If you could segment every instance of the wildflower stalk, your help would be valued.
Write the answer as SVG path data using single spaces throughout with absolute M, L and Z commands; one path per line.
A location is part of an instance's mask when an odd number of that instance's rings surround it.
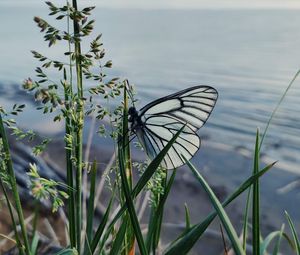
M 80 28 L 77 20 L 74 18 L 73 23 L 74 35 L 76 39 L 75 42 L 75 52 L 76 60 L 75 58 L 76 66 L 77 87 L 78 99 L 78 107 L 77 111 L 78 115 L 78 120 L 76 134 L 76 158 L 77 162 L 76 177 L 76 213 L 77 211 L 76 218 L 76 247 L 79 253 L 81 249 L 81 239 L 82 217 L 82 199 L 81 195 L 82 191 L 82 175 L 83 165 L 82 161 L 83 155 L 83 134 L 84 118 L 83 95 L 83 82 L 82 75 L 81 56 L 81 52 L 80 37 L 79 32 L 80 34 Z M 77 5 L 77 1 L 73 0 L 72 3 L 73 7 L 76 11 L 78 10 Z
M 12 191 L 13 197 L 15 201 L 16 210 L 17 212 L 20 225 L 25 248 L 25 254 L 30 255 L 30 249 L 27 232 L 26 229 L 25 224 L 22 207 L 18 191 L 15 174 L 13 168 L 13 166 L 10 152 L 9 145 L 6 134 L 2 117 L 1 113 L 0 116 L 0 136 L 2 140 L 3 144 L 3 148 L 6 156 L 6 168 L 10 179 L 10 183 Z
M 69 187 L 69 191 L 68 193 L 69 197 L 68 204 L 68 211 L 69 229 L 69 233 L 70 243 L 71 247 L 76 247 L 76 230 L 75 219 L 76 215 L 75 206 L 74 181 L 74 176 L 72 164 L 72 152 L 67 148 L 65 152 L 66 154 L 66 159 L 67 179 L 67 183 Z M 66 70 L 64 70 L 64 89 L 65 101 L 68 102 L 73 95 L 73 90 L 72 86 L 73 82 L 73 68 L 72 59 L 70 55 L 69 60 L 69 83 L 68 80 Z M 65 118 L 65 132 L 67 136 L 72 136 L 71 125 L 71 120 L 68 114 Z M 67 25 L 68 34 L 70 34 L 70 5 L 68 0 L 67 4 L 68 8 Z M 68 39 L 68 47 L 70 53 L 72 50 L 71 43 Z M 66 107 L 66 111 L 69 112 L 70 106 L 67 102 Z
M 72 154 L 71 152 L 67 147 L 65 151 L 66 155 L 66 159 L 67 179 L 67 184 L 69 188 L 68 191 L 69 198 L 68 203 L 68 207 L 69 229 L 69 233 L 70 243 L 71 247 L 75 247 L 76 241 L 75 232 L 76 234 L 75 215 L 75 201 L 74 192 L 73 173 L 72 162 L 71 160 Z M 68 102 L 69 100 L 69 94 L 72 94 L 72 89 L 71 85 L 67 83 L 67 78 L 66 71 L 64 71 L 64 89 L 65 101 Z M 65 131 L 67 136 L 71 136 L 71 127 L 70 120 L 69 116 L 66 116 L 65 123 Z M 66 105 L 66 110 L 67 112 L 71 109 L 68 103 Z M 66 143 L 66 148 L 67 146 L 67 141 Z

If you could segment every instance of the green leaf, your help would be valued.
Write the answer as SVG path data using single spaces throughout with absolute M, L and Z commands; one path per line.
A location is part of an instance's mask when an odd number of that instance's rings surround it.
M 142 255 L 146 255 L 148 254 L 144 241 L 136 213 L 135 211 L 134 204 L 133 200 L 134 198 L 130 192 L 130 188 L 128 182 L 127 183 L 125 160 L 124 149 L 122 145 L 123 139 L 119 139 L 118 147 L 119 163 L 119 168 L 121 177 L 122 187 L 123 193 L 125 197 L 126 206 L 130 217 L 132 226 L 134 230 L 135 236 L 136 237 L 139 248 Z
M 178 250 L 180 250 L 182 255 L 187 254 L 197 241 L 200 238 L 207 228 L 217 215 L 217 212 L 212 212 L 207 216 L 205 220 L 189 229 L 188 231 L 184 231 L 182 235 L 181 235 L 172 243 L 167 248 L 164 253 L 166 255 L 177 255 Z M 258 173 L 250 177 L 235 190 L 222 204 L 224 208 L 229 204 L 236 198 L 253 184 L 253 182 L 262 176 L 274 166 L 276 162 L 274 162 L 263 169 Z
M 276 231 L 272 232 L 265 238 L 261 244 L 260 249 L 260 254 L 263 255 L 267 253 L 267 249 L 270 244 L 275 238 L 279 236 L 280 232 L 281 231 Z
M 190 217 L 190 213 L 187 205 L 185 202 L 185 216 L 186 226 L 186 230 L 190 229 L 191 228 Z
M 90 191 L 88 206 L 87 219 L 87 236 L 88 242 L 91 242 L 93 226 L 94 210 L 95 189 L 96 183 L 97 165 L 97 161 L 95 160 L 94 160 L 91 171 Z
M 104 215 L 101 221 L 101 222 L 98 227 L 92 242 L 90 246 L 90 251 L 91 249 L 92 255 L 94 253 L 97 247 L 97 245 L 104 231 L 106 225 L 109 219 L 109 215 L 111 210 L 113 198 L 114 198 L 114 191 L 113 193 L 109 203 L 107 207 Z
M 288 223 L 291 229 L 294 241 L 294 244 L 296 248 L 296 251 L 297 255 L 300 255 L 300 244 L 297 232 L 296 231 L 295 225 L 294 224 L 288 213 L 285 210 L 285 214 L 288 221 Z
M 273 251 L 273 255 L 278 255 L 279 251 L 279 249 L 282 238 L 284 231 L 283 233 L 284 229 L 284 224 L 283 224 L 279 233 L 278 238 Z
M 64 249 L 55 254 L 56 255 L 78 255 L 78 253 L 76 249 L 66 248 L 68 249 Z
M 156 209 L 153 213 L 152 220 L 150 224 L 148 224 L 148 225 L 147 248 L 149 252 L 151 243 L 152 240 L 152 245 L 153 253 L 155 253 L 156 248 L 159 242 L 160 236 L 161 227 L 163 215 L 164 207 L 166 201 L 176 176 L 177 171 L 175 170 L 174 170 L 167 184 L 163 194 Z
M 121 250 L 122 246 L 126 231 L 128 224 L 128 222 L 123 222 L 120 227 L 118 232 L 114 241 L 110 252 L 109 255 L 117 255 L 122 253 L 118 252 Z
M 246 248 L 248 233 L 248 226 L 249 210 L 250 204 L 251 192 L 251 188 L 249 188 L 248 191 L 246 203 L 246 206 L 243 221 L 243 248 L 246 253 Z
M 184 128 L 185 127 L 184 125 L 168 143 L 164 148 L 151 162 L 143 174 L 134 188 L 132 192 L 132 194 L 135 198 L 138 195 L 145 186 L 152 176 L 153 174 L 159 166 L 161 162 L 180 134 Z
M 234 250 L 237 255 L 243 255 L 247 254 L 244 251 L 240 242 L 237 234 L 228 216 L 220 202 L 206 181 L 190 162 L 183 156 L 184 159 L 196 178 L 201 184 L 208 195 L 225 229 L 232 244 Z
M 259 179 L 258 179 L 254 181 L 253 186 L 253 190 L 252 207 L 253 205 L 252 212 L 252 239 L 253 251 L 253 255 L 260 255 L 260 202 L 259 195 L 260 197 L 259 190 Z M 257 129 L 256 138 L 255 148 L 254 161 L 253 174 L 257 174 L 259 171 L 259 132 Z
M 153 174 L 159 166 L 164 157 L 184 128 L 183 126 L 176 134 L 168 143 L 161 152 L 157 155 L 155 159 L 151 161 L 151 162 L 138 181 L 131 194 L 132 198 L 136 198 L 146 185 L 148 181 L 149 181 Z M 112 220 L 108 227 L 104 237 L 102 241 L 101 242 L 101 246 L 103 246 L 105 241 L 106 241 L 113 228 L 115 224 L 118 220 L 123 214 L 126 210 L 126 206 L 125 205 L 121 207 L 121 208 L 116 215 Z M 96 241 L 94 237 L 93 241 L 93 243 L 94 241 L 96 246 L 99 240 L 100 239 L 97 240 Z
M 275 115 L 280 106 L 287 94 L 291 87 L 294 83 L 297 78 L 300 74 L 300 70 L 298 70 L 288 85 L 282 96 L 277 104 L 270 117 L 268 121 L 265 129 L 263 133 L 262 137 L 260 141 L 259 150 L 261 149 L 263 142 L 273 118 Z
M 268 248 L 271 243 L 274 239 L 278 238 L 274 248 L 273 254 L 277 254 L 279 251 L 279 245 L 282 238 L 283 236 L 293 249 L 295 248 L 292 241 L 289 237 L 283 230 L 284 225 L 283 224 L 281 231 L 276 231 L 272 232 L 261 242 L 260 251 L 260 255 L 263 255 L 268 254 L 267 251 Z
M 39 241 L 39 235 L 35 232 L 32 240 L 30 249 L 31 251 L 31 255 L 33 255 L 37 254 L 37 249 Z

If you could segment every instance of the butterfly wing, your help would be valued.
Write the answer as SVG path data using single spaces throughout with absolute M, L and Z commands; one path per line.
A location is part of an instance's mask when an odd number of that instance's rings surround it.
M 195 132 L 206 122 L 214 106 L 218 96 L 217 92 L 214 88 L 207 86 L 197 86 L 195 87 L 189 88 L 159 99 L 152 102 L 141 109 L 139 114 L 140 118 L 143 123 L 143 126 L 137 127 L 136 132 L 148 156 L 152 159 L 156 157 L 158 153 L 162 150 L 175 134 L 185 125 L 183 130 L 170 149 L 162 162 L 162 166 L 168 169 L 173 169 L 179 167 L 185 163 L 181 155 L 183 155 L 190 160 L 200 147 L 201 143 L 200 139 Z
M 150 159 L 154 159 L 159 153 L 167 144 L 172 138 L 183 126 L 182 122 L 175 121 L 167 116 L 156 116 L 152 118 L 149 118 L 146 124 L 143 129 L 138 129 L 136 133 Z M 186 125 L 179 136 L 173 144 L 164 158 L 161 165 L 167 169 L 173 169 L 178 167 L 184 164 L 185 162 L 181 155 L 184 155 L 186 159 L 191 159 L 200 147 L 200 139 L 196 133 L 192 129 Z
M 213 88 L 209 86 L 195 86 L 156 100 L 145 106 L 140 110 L 140 114 L 142 121 L 147 122 L 148 118 L 153 116 L 157 116 L 164 115 L 184 124 L 188 123 L 187 124 L 192 130 L 196 131 L 204 125 L 208 118 L 215 105 L 218 95 L 217 91 Z

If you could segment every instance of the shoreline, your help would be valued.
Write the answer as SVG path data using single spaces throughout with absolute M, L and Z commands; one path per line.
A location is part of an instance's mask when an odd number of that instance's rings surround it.
M 22 125 L 26 129 L 32 129 L 37 131 L 37 133 L 47 136 L 55 137 L 59 136 L 63 133 L 64 127 L 63 121 L 54 123 L 52 120 L 54 115 L 46 116 L 40 111 L 34 110 L 37 104 L 33 99 L 33 97 L 26 92 L 20 89 L 20 85 L 10 82 L 0 82 L 0 90 L 2 101 L 1 103 L 4 104 L 4 107 L 11 105 L 16 101 L 27 105 L 23 114 L 21 114 L 16 118 L 19 124 L 26 123 Z M 286 153 L 277 159 L 271 156 L 272 154 L 279 155 L 286 149 L 284 145 L 276 144 L 276 147 L 272 148 L 272 145 L 267 144 L 268 148 L 262 148 L 261 160 L 268 162 L 278 160 L 278 164 L 280 168 L 290 173 L 300 175 L 299 162 L 295 161 L 295 155 L 289 160 L 284 158 Z M 252 144 L 245 146 L 242 141 L 239 143 L 229 145 L 223 142 L 216 142 L 210 139 L 210 131 L 205 126 L 198 134 L 204 143 L 209 144 L 208 145 L 217 149 L 237 151 L 243 155 L 251 155 L 252 151 Z M 91 117 L 86 118 L 85 132 L 90 131 L 91 121 Z M 202 144 L 202 147 L 206 144 Z
M 252 162 L 251 153 L 239 148 L 233 149 L 228 146 L 224 146 L 204 140 L 200 149 L 193 159 L 192 162 L 205 178 L 216 194 L 221 202 L 242 183 L 247 178 L 251 175 L 252 169 Z M 162 239 L 162 243 L 166 244 L 182 232 L 182 225 L 184 221 L 185 214 L 184 203 L 189 207 L 192 223 L 200 223 L 213 209 L 209 200 L 206 194 L 189 169 L 185 166 L 179 169 L 165 207 L 164 218 L 166 228 L 163 229 Z M 262 232 L 264 236 L 272 231 L 280 229 L 281 224 L 285 221 L 284 214 L 284 210 L 287 210 L 293 219 L 297 228 L 300 228 L 300 211 L 292 205 L 300 203 L 299 188 L 297 187 L 284 193 L 282 187 L 288 184 L 299 180 L 299 176 L 291 173 L 287 175 L 287 172 L 276 166 L 261 178 L 261 206 Z M 197 243 L 190 254 L 195 254 L 207 247 L 207 242 L 212 243 L 214 250 L 213 254 L 221 253 L 223 248 L 221 238 L 219 240 L 219 221 L 217 218 L 209 228 L 208 232 L 203 235 Z M 90 158 L 102 156 L 101 165 L 102 166 L 108 163 L 114 149 L 108 139 L 97 138 L 92 146 Z M 55 136 L 59 138 L 54 140 L 43 157 L 55 163 L 60 167 L 60 171 L 64 174 L 64 149 L 63 142 L 59 136 Z M 226 208 L 229 216 L 237 230 L 241 231 L 246 191 L 239 198 Z M 144 153 L 133 149 L 132 154 L 134 160 L 140 160 L 144 157 Z M 7 229 L 4 224 L 10 221 L 6 218 L 0 218 L 0 223 L 1 229 Z M 59 215 L 45 214 L 44 216 L 52 222 Z M 104 193 L 102 200 L 104 204 L 109 194 Z M 57 228 L 59 233 L 63 232 L 60 225 L 53 228 Z M 142 221 L 147 219 L 147 214 L 145 214 Z M 293 203 L 290 203 L 293 196 Z

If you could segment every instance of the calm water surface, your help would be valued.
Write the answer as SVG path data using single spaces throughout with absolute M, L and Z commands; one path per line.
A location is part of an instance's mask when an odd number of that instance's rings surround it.
M 300 11 L 284 10 L 210 10 L 184 11 L 167 10 L 155 11 L 129 10 L 109 10 L 97 9 L 95 15 L 97 32 L 102 33 L 108 57 L 114 61 L 113 75 L 125 77 L 136 86 L 141 106 L 156 98 L 194 85 L 205 84 L 213 86 L 218 89 L 220 96 L 216 107 L 209 121 L 199 133 L 210 137 L 211 141 L 232 146 L 244 146 L 252 150 L 254 144 L 256 128 L 263 130 L 271 113 L 293 76 L 300 67 Z M 2 85 L 0 103 L 6 105 L 12 102 L 6 95 L 11 83 L 19 83 L 25 78 L 32 75 L 36 62 L 32 60 L 29 50 L 34 49 L 58 58 L 61 52 L 59 47 L 54 50 L 48 50 L 32 20 L 33 15 L 47 15 L 41 4 L 25 8 L 6 6 L 0 4 L 0 26 L 1 30 L 0 49 L 0 81 Z M 271 125 L 264 149 L 268 154 L 284 163 L 288 163 L 291 169 L 300 172 L 300 117 L 300 81 L 296 81 Z M 42 119 L 40 115 L 30 113 L 24 116 L 23 124 L 43 129 L 47 121 Z

